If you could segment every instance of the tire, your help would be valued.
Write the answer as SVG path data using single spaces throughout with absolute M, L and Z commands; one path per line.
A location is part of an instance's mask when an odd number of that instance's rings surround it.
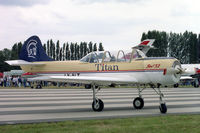
M 162 103 L 163 104 L 160 104 L 159 108 L 161 113 L 165 114 L 167 112 L 167 108 L 166 104 Z
M 179 86 L 178 82 L 177 84 L 174 84 L 174 88 L 178 88 Z
M 103 110 L 104 108 L 104 104 L 102 100 L 100 99 L 96 99 L 96 103 L 97 105 L 95 107 L 95 101 L 93 101 L 92 106 L 93 111 L 95 111 L 99 112 Z
M 142 109 L 144 106 L 144 100 L 140 97 L 138 97 L 134 99 L 133 104 L 134 108 L 137 109 Z

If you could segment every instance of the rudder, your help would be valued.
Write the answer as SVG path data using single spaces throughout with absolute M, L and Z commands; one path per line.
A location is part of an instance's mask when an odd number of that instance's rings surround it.
M 31 37 L 27 39 L 24 43 L 24 44 L 21 49 L 19 57 L 20 60 L 24 60 L 30 62 L 45 61 L 52 61 L 54 60 L 49 57 L 48 57 L 46 53 L 38 36 L 31 36 Z

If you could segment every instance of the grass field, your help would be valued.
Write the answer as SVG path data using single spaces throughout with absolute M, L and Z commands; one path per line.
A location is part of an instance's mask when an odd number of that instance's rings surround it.
M 122 119 L 117 119 L 95 120 L 90 120 L 72 121 L 58 122 L 46 123 L 28 124 L 6 125 L 1 125 L 0 128 L 0 133 L 67 133 L 121 133 L 200 133 L 200 115 L 177 115 L 179 116 L 171 115 L 164 115 L 166 116 L 146 117 L 138 117 Z

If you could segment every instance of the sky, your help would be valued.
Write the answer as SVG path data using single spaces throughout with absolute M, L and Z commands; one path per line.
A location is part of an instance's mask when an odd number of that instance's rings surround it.
M 60 40 L 61 44 L 65 42 L 79 42 L 84 41 L 88 42 L 90 41 L 98 43 L 102 41 L 105 50 L 111 50 L 128 49 L 140 43 L 141 37 L 143 32 L 147 32 L 150 30 L 156 30 L 170 32 L 182 33 L 187 30 L 199 34 L 200 32 L 200 8 L 199 10 L 200 1 L 198 0 L 144 0 L 0 0 L 0 50 L 12 47 L 14 43 L 22 41 L 23 42 L 29 37 L 33 35 L 38 35 L 43 43 L 46 43 L 48 39 L 52 39 L 55 41 Z

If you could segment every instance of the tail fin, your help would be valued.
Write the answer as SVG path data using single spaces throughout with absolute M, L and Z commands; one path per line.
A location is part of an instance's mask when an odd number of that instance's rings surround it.
M 149 50 L 151 48 L 155 48 L 151 45 L 154 43 L 155 39 L 148 39 L 144 40 L 138 45 L 134 47 L 133 48 L 141 50 L 145 55 Z
M 21 51 L 19 57 L 20 60 L 24 60 L 30 62 L 45 61 L 52 61 L 54 60 L 49 57 L 48 57 L 44 49 L 38 36 L 31 36 L 31 37 L 27 39 L 24 43 L 24 44 L 21 49 Z
M 138 45 L 143 46 L 147 46 L 152 47 L 153 42 L 154 44 L 155 39 L 147 39 L 145 40 L 144 40 Z

